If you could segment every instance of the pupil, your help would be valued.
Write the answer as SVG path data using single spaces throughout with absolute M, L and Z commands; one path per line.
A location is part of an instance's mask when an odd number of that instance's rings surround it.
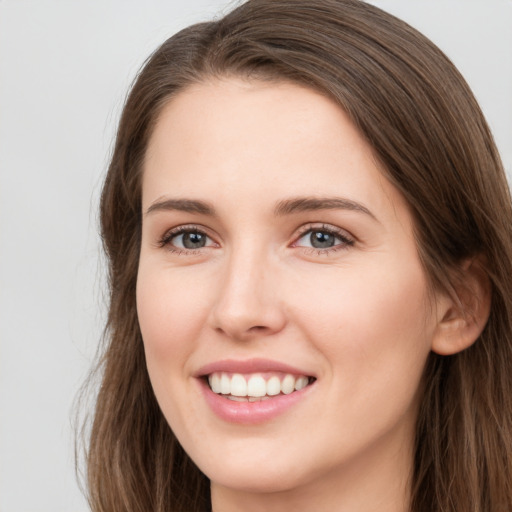
M 193 249 L 200 248 L 204 247 L 206 242 L 206 238 L 203 234 L 196 232 L 191 232 L 183 234 L 183 244 L 185 248 L 189 249 Z
M 310 238 L 311 245 L 315 248 L 319 248 L 319 249 L 331 247 L 335 245 L 335 237 L 331 234 L 326 232 L 316 231 L 311 233 Z

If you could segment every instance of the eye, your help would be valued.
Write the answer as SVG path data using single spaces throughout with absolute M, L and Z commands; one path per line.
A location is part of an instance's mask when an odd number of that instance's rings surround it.
M 201 248 L 206 246 L 208 238 L 205 234 L 195 231 L 197 232 L 188 232 L 177 235 L 172 238 L 173 244 L 174 245 L 181 248 L 192 249 L 196 249 Z
M 196 250 L 217 245 L 215 243 L 205 232 L 193 227 L 181 226 L 166 233 L 159 242 L 160 247 L 167 247 L 171 250 L 185 251 Z
M 318 227 L 306 227 L 305 230 L 293 245 L 297 247 L 307 247 L 319 250 L 335 250 L 353 245 L 355 241 L 346 233 L 338 228 L 325 226 L 320 226 Z

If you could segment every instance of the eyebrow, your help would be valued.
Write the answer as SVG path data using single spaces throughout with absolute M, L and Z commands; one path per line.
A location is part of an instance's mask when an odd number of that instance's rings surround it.
M 275 205 L 274 212 L 274 216 L 284 216 L 301 212 L 338 209 L 361 212 L 378 221 L 374 214 L 362 204 L 349 199 L 337 197 L 298 197 L 280 201 Z M 159 211 L 172 211 L 174 210 L 211 216 L 216 217 L 216 212 L 214 208 L 211 204 L 204 201 L 191 199 L 170 199 L 158 200 L 151 204 L 146 211 L 146 215 Z
M 275 216 L 282 216 L 300 212 L 320 210 L 340 209 L 360 212 L 365 214 L 378 221 L 374 214 L 367 208 L 363 205 L 359 203 L 349 199 L 337 197 L 325 197 L 321 198 L 315 197 L 298 197 L 278 202 L 274 210 Z
M 158 211 L 170 211 L 174 210 L 212 216 L 216 216 L 216 212 L 212 205 L 206 202 L 197 200 L 187 199 L 166 199 L 152 203 L 146 211 L 146 215 Z

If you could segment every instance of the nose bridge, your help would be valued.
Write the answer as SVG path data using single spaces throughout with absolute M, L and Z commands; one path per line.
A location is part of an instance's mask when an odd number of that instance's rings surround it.
M 274 267 L 267 249 L 260 244 L 247 241 L 232 250 L 225 262 L 223 271 L 219 277 L 218 291 L 216 302 L 213 308 L 213 320 L 215 328 L 222 331 L 232 338 L 243 339 L 255 334 L 268 334 L 278 332 L 284 326 L 284 316 L 280 306 L 277 291 L 273 285 Z

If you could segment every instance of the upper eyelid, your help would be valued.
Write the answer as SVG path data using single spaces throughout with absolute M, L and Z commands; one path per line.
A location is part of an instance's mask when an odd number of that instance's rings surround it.
M 329 232 L 333 234 L 343 235 L 352 240 L 356 240 L 356 237 L 352 233 L 347 230 L 337 226 L 330 224 L 319 222 L 314 222 L 305 224 L 296 230 L 295 239 L 302 236 L 310 231 L 325 231 Z
M 206 234 L 211 237 L 216 235 L 212 235 L 212 230 L 200 224 L 182 224 L 166 229 L 163 236 L 175 234 L 180 234 L 183 232 L 191 231 L 195 231 Z

